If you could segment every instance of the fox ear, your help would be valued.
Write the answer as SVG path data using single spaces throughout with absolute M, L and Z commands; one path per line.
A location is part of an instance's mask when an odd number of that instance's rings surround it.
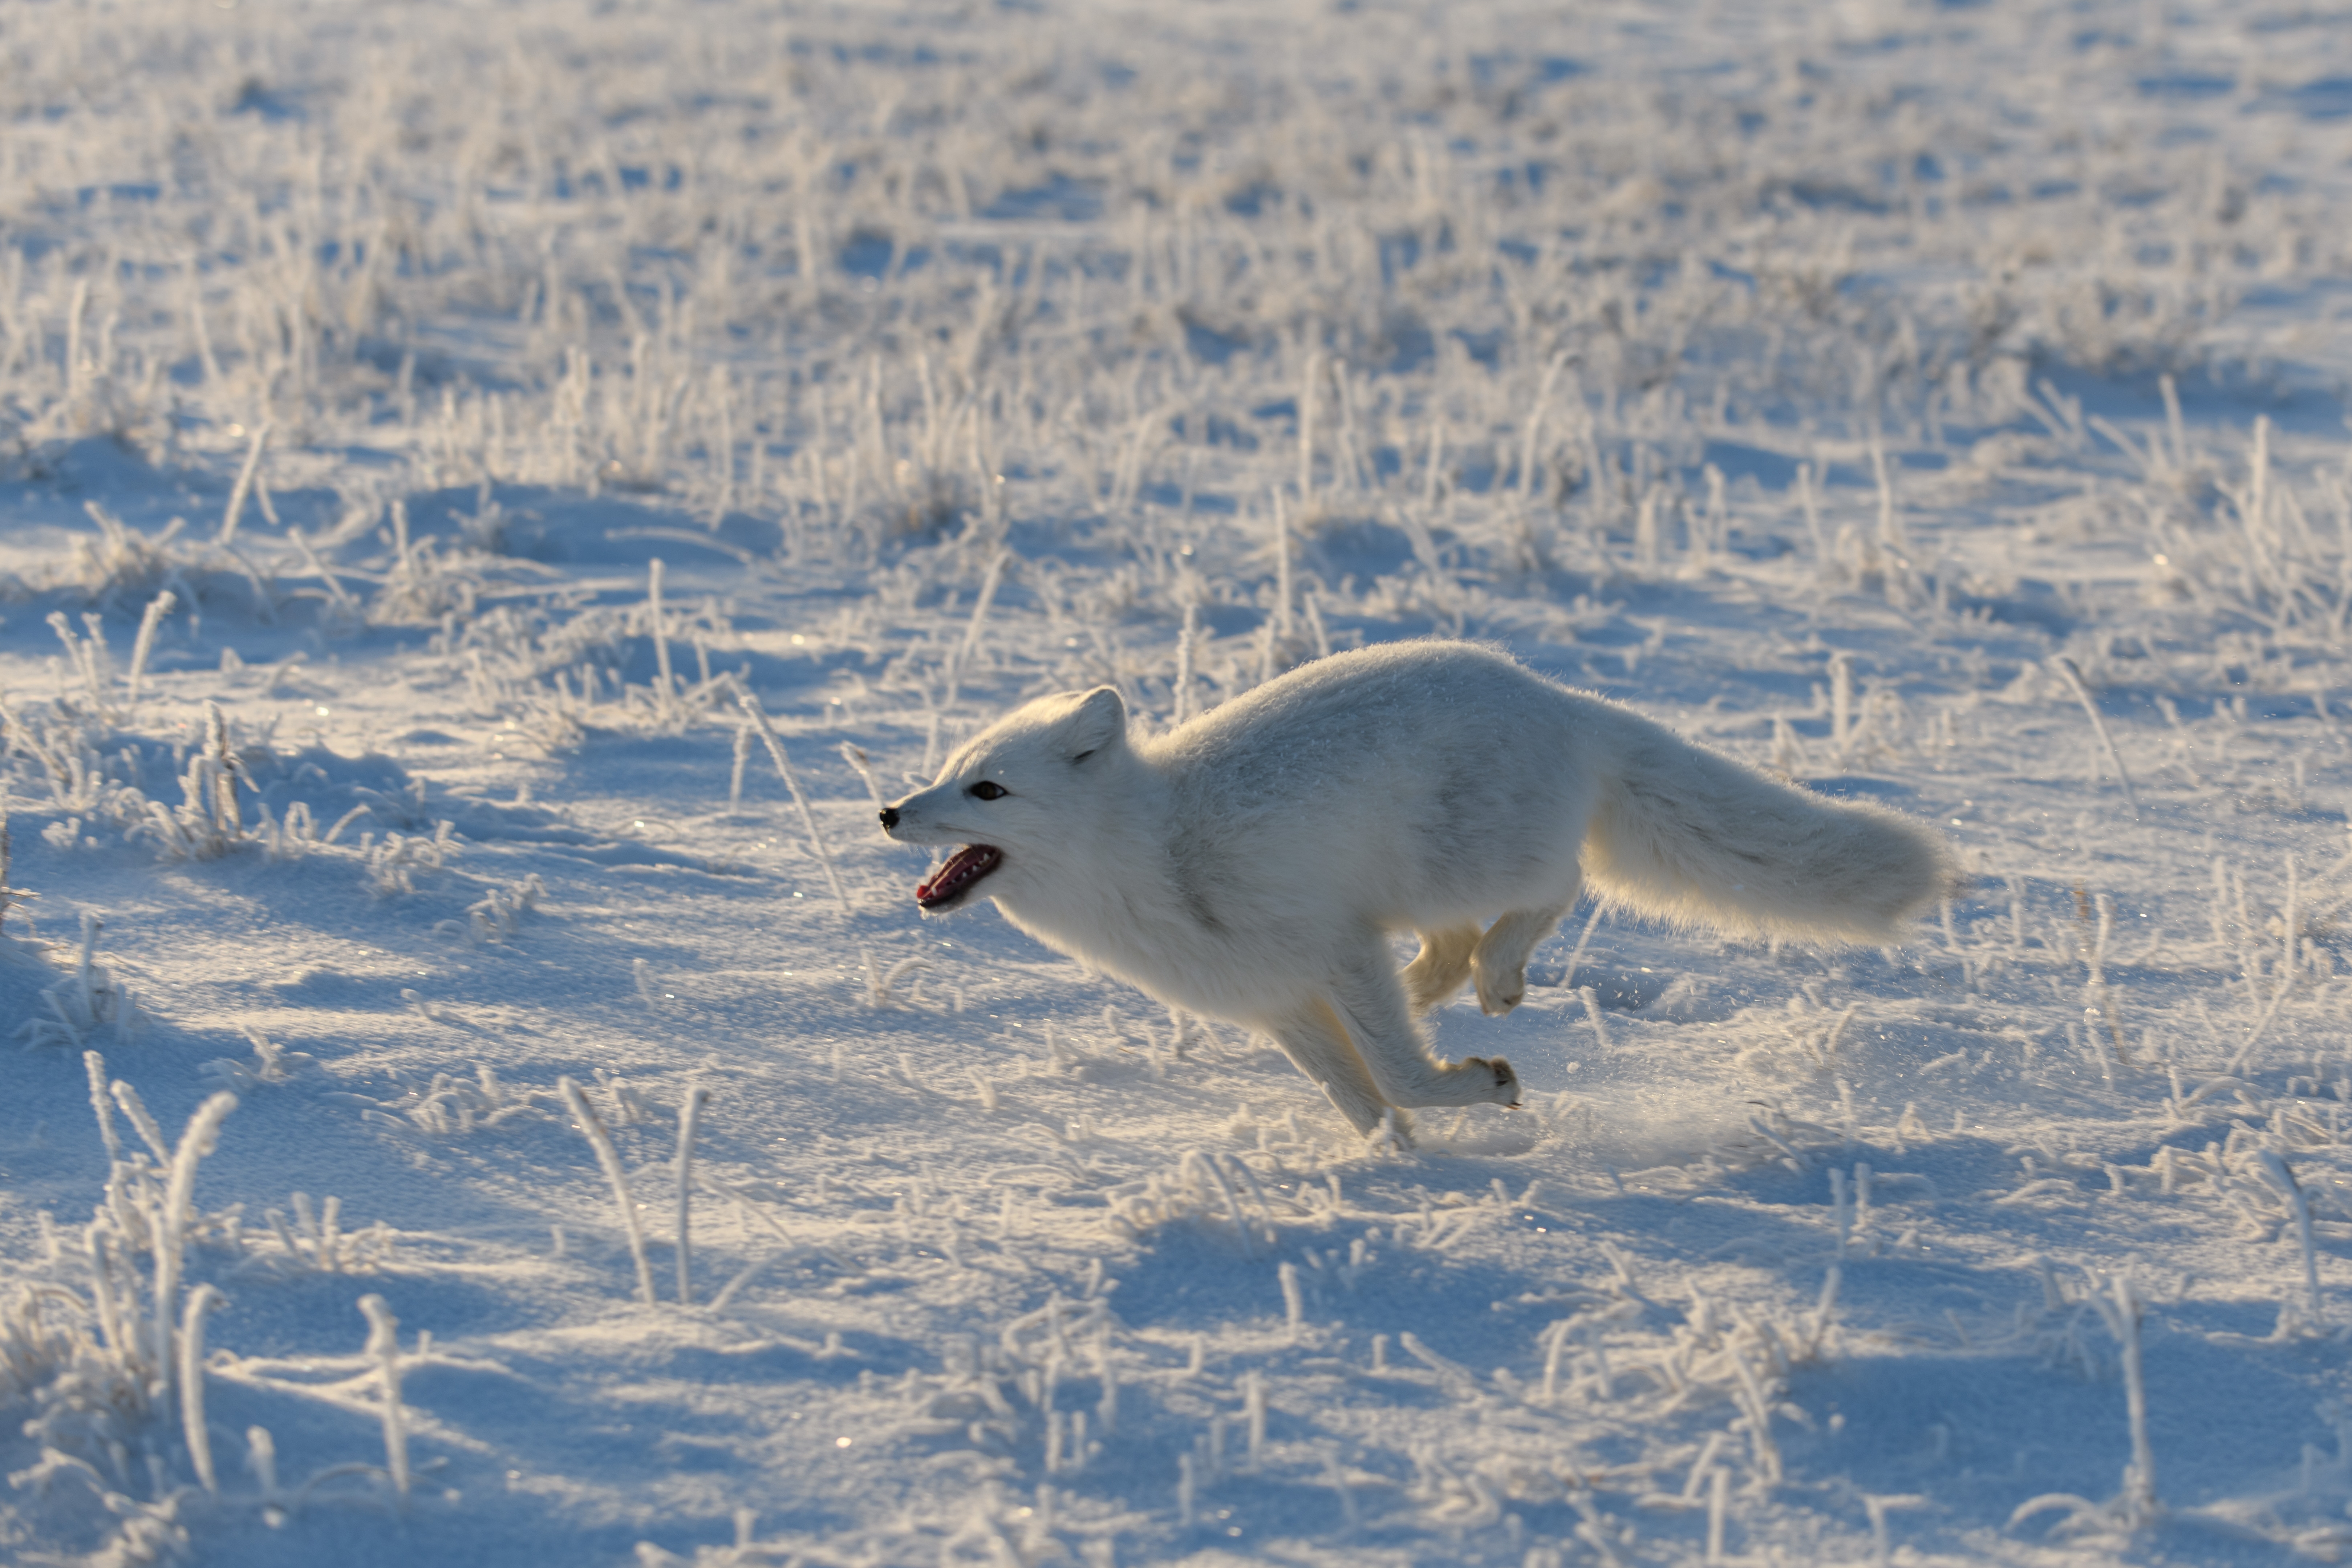
M 1080 762 L 1106 748 L 1125 742 L 1128 716 L 1118 689 L 1106 685 L 1086 693 L 1064 723 L 1062 738 L 1073 762 Z

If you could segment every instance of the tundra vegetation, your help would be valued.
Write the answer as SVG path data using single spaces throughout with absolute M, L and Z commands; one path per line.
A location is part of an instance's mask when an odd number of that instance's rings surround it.
M 23 1563 L 858 1564 L 2336 1562 L 2352 1544 L 2347 986 L 2352 478 L 2346 431 L 2352 33 L 2324 11 L 2235 5 L 1517 3 L 464 5 L 122 0 L 0 12 L 0 1552 Z M 1417 1147 L 1354 1137 L 1265 1041 L 1147 1005 L 979 914 L 919 921 L 919 857 L 873 832 L 873 810 L 1018 700 L 1105 682 L 1164 727 L 1328 650 L 1436 633 L 1477 638 L 1829 794 L 1884 800 L 1947 829 L 1971 883 L 1898 948 L 1835 952 L 1717 941 L 1571 913 L 1509 1018 L 1439 1009 L 1440 1051 L 1510 1058 L 1528 1105 L 1425 1116 Z

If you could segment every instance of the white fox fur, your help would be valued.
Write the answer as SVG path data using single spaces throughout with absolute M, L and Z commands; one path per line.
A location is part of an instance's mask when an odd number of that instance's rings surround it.
M 1506 1060 L 1434 1061 L 1415 1018 L 1472 977 L 1484 1011 L 1504 1014 L 1522 1000 L 1527 957 L 1586 890 L 1644 916 L 1738 934 L 1885 943 L 1948 889 L 1953 867 L 1933 830 L 1879 807 L 1823 799 L 1689 742 L 1620 704 L 1552 683 L 1498 653 L 1465 643 L 1427 641 L 1380 646 L 1314 661 L 1158 738 L 1133 740 L 1115 689 L 1036 699 L 982 731 L 949 758 L 936 784 L 883 810 L 885 830 L 902 842 L 966 845 L 918 893 L 929 910 L 965 905 L 982 883 L 1007 919 L 1048 946 L 1133 984 L 1166 1004 L 1268 1033 L 1360 1131 L 1376 1128 L 1393 1107 L 1517 1102 L 1518 1081 Z M 1389 937 L 1416 931 L 1420 954 L 1399 973 Z

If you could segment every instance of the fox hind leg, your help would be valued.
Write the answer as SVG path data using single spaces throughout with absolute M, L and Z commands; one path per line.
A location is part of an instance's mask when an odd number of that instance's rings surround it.
M 1508 1013 L 1524 998 L 1526 963 L 1535 946 L 1551 933 L 1574 902 L 1572 898 L 1558 907 L 1509 912 L 1498 919 L 1479 941 L 1470 961 L 1481 1009 L 1491 1016 Z
M 1411 1008 L 1416 1014 L 1424 1012 L 1450 997 L 1470 976 L 1473 952 L 1480 941 L 1480 930 L 1473 924 L 1417 932 L 1421 942 L 1420 952 L 1404 969 L 1402 976 Z

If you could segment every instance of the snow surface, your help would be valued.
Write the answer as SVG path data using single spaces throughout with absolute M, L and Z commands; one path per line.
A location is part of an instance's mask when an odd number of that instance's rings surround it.
M 0 11 L 0 671 L 11 795 L 0 1022 L 16 1040 L 0 1109 L 0 1557 L 253 1564 L 2281 1563 L 2352 1549 L 2347 877 L 2352 27 L 2342 12 L 2242 4 L 1251 5 L 379 6 L 130 1 Z M 919 920 L 919 855 L 878 837 L 873 805 L 1019 699 L 1110 680 L 1156 725 L 1326 648 L 1440 632 L 1480 638 L 1747 758 L 1943 823 L 1976 881 L 1896 951 L 1773 951 L 1571 915 L 1509 1018 L 1442 1008 L 1436 1047 L 1512 1058 L 1528 1107 L 1423 1115 L 1417 1148 L 1360 1142 L 1265 1041 L 1162 1012 L 979 913 Z M 645 1249 L 642 1273 L 564 1080 L 609 1136 Z M 690 1262 L 679 1262 L 679 1123 L 694 1106 Z M 799 809 L 736 692 L 769 715 L 807 804 Z

